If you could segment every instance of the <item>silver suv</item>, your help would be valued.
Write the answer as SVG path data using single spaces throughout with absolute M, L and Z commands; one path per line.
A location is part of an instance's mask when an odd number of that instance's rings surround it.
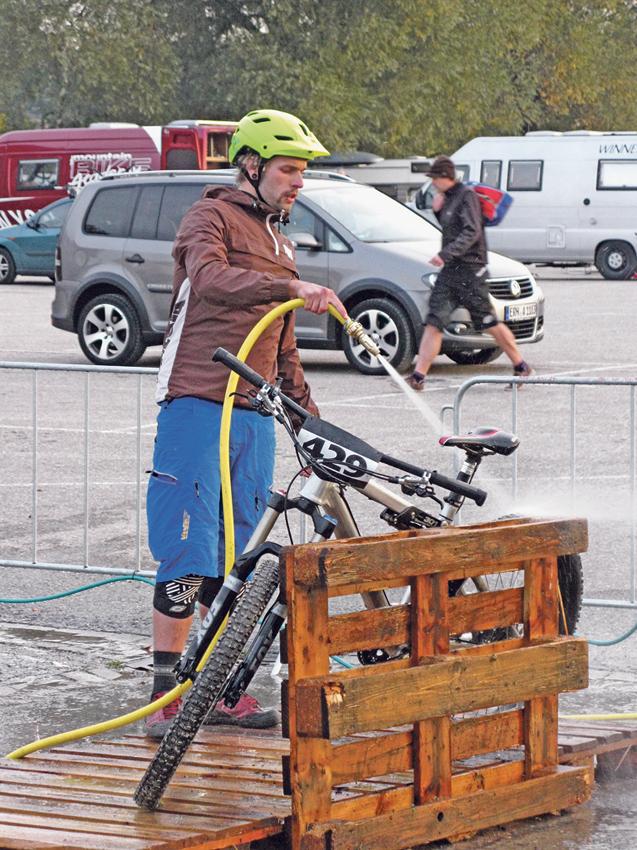
M 210 183 L 232 183 L 235 174 L 228 172 L 167 172 L 107 178 L 87 186 L 74 202 L 61 233 L 56 256 L 56 287 L 52 310 L 53 326 L 78 334 L 81 349 L 92 362 L 102 365 L 133 365 L 148 346 L 160 344 L 167 324 L 172 284 L 171 245 L 183 215 Z M 437 270 L 426 262 L 439 250 L 440 233 L 419 215 L 376 190 L 343 177 L 311 172 L 284 230 L 296 245 L 298 270 L 303 279 L 330 286 L 338 293 L 352 317 L 360 321 L 396 369 L 406 369 L 415 355 Z M 537 342 L 543 337 L 544 294 L 522 263 L 489 253 L 490 293 L 497 315 L 510 326 L 518 343 Z M 343 349 L 350 363 L 365 374 L 380 374 L 384 370 L 345 334 L 331 316 L 298 311 L 296 321 L 299 348 Z M 444 333 L 442 352 L 459 364 L 485 364 L 501 354 L 491 336 L 475 332 L 467 310 L 457 309 Z

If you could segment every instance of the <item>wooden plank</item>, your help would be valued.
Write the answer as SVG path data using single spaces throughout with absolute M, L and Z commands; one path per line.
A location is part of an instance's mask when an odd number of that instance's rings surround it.
M 254 796 L 229 792 L 224 793 L 222 798 L 218 792 L 224 789 L 210 789 L 210 796 L 202 796 L 200 781 L 189 785 L 182 783 L 176 778 L 171 784 L 161 803 L 162 811 L 171 811 L 183 805 L 198 807 L 198 813 L 223 811 L 223 803 L 227 806 L 232 805 L 233 814 L 251 818 L 262 817 L 267 818 L 279 813 L 284 816 L 289 813 L 289 803 L 281 796 Z M 27 784 L 38 788 L 55 790 L 64 789 L 79 800 L 84 794 L 105 794 L 121 798 L 130 799 L 137 784 L 133 781 L 96 776 L 93 780 L 82 777 L 70 777 L 53 773 L 4 773 L 0 770 L 0 779 L 6 784 L 12 784 L 21 789 Z
M 507 626 L 523 622 L 523 587 L 515 587 L 496 591 L 459 595 L 449 599 L 449 616 L 450 630 L 452 634 L 458 634 L 494 628 L 500 626 Z
M 330 654 L 339 654 L 364 649 L 405 644 L 409 643 L 409 605 L 396 605 L 388 608 L 359 611 L 331 617 L 328 626 Z M 473 593 L 449 598 L 449 615 L 450 629 L 453 634 L 482 630 L 523 622 L 523 587 L 518 587 L 484 593 Z
M 329 850 L 383 850 L 404 848 L 469 832 L 473 832 L 515 820 L 531 817 L 550 811 L 566 809 L 590 797 L 590 777 L 586 768 L 568 768 L 560 767 L 556 773 L 465 796 L 408 808 L 360 821 L 322 825 L 311 830 L 303 850 L 317 846 L 313 838 L 327 837 Z
M 334 802 L 331 811 L 331 820 L 357 820 L 375 817 L 382 814 L 414 806 L 413 789 L 410 785 L 405 787 Z M 488 767 L 462 772 L 452 776 L 451 797 L 459 797 L 485 790 L 496 788 L 522 781 L 524 774 L 524 761 L 501 763 Z
M 523 712 L 518 710 L 488 715 L 459 721 L 453 724 L 451 736 L 452 758 L 457 760 L 480 754 L 496 752 L 518 746 L 523 742 Z
M 412 730 L 372 736 L 332 747 L 332 769 L 333 785 L 339 785 L 354 780 L 411 770 L 413 766 L 412 749 Z M 518 747 L 523 741 L 523 714 L 521 710 L 515 710 L 453 722 L 451 729 L 451 758 L 455 761 L 473 756 Z
M 295 579 L 299 585 L 310 587 L 318 584 L 334 590 L 361 582 L 361 573 L 370 584 L 401 578 L 407 580 L 413 575 L 441 572 L 454 568 L 486 572 L 485 568 L 505 562 L 586 551 L 587 545 L 587 524 L 585 519 L 555 519 L 513 523 L 450 527 L 419 532 L 400 532 L 382 537 L 363 538 L 354 543 L 349 540 L 300 546 L 295 567 Z
M 412 750 L 412 729 L 398 733 L 370 737 L 333 747 L 331 754 L 332 780 L 334 785 L 341 784 L 354 780 L 378 776 L 411 769 L 413 765 Z
M 559 630 L 558 619 L 559 615 L 557 565 L 557 557 L 529 560 L 525 566 L 524 613 L 525 634 L 529 640 L 557 638 Z M 555 693 L 535 696 L 526 702 L 524 712 L 524 734 L 526 777 L 531 778 L 555 770 L 558 762 L 558 698 L 557 689 Z
M 441 575 L 417 576 L 411 582 L 411 662 L 414 667 L 420 666 L 429 658 L 447 653 L 449 648 L 449 631 L 447 618 L 448 584 Z M 451 759 L 450 718 L 446 715 L 420 720 L 414 724 L 413 735 L 414 801 L 417 806 L 430 800 L 448 797 L 451 791 Z
M 0 826 L 0 838 L 2 850 L 67 850 L 72 847 L 76 850 L 168 850 L 164 841 L 150 841 L 143 839 L 125 838 L 121 836 L 103 836 L 98 833 L 91 835 L 74 833 L 69 831 L 61 832 L 33 827 L 31 828 L 6 824 Z
M 357 650 L 388 646 L 407 644 L 409 640 L 410 616 L 410 605 L 396 605 L 385 608 L 372 609 L 334 616 L 329 619 L 328 628 L 330 654 L 334 655 Z
M 298 722 L 297 683 L 306 676 L 326 674 L 330 666 L 328 643 L 328 598 L 326 588 L 317 583 L 305 592 L 298 590 L 296 583 L 297 555 L 305 547 L 284 549 L 281 557 L 282 569 L 282 585 L 285 591 L 288 614 L 288 640 L 287 651 L 289 679 L 287 687 L 288 721 L 291 733 L 289 766 L 290 770 L 289 783 L 291 792 L 292 816 L 289 825 L 292 850 L 297 850 L 308 823 L 324 821 L 329 816 L 332 789 L 331 764 L 331 746 L 328 741 L 318 738 L 301 738 L 294 733 Z M 318 701 L 313 708 L 321 709 Z
M 297 730 L 300 735 L 336 739 L 356 732 L 413 722 L 426 718 L 471 711 L 494 705 L 505 705 L 530 699 L 535 696 L 580 689 L 588 685 L 587 665 L 588 645 L 584 639 L 566 637 L 545 644 L 485 655 L 471 656 L 467 654 L 433 660 L 430 664 L 398 670 L 388 674 L 381 670 L 369 676 L 354 676 L 350 670 L 335 676 L 307 679 L 297 684 Z

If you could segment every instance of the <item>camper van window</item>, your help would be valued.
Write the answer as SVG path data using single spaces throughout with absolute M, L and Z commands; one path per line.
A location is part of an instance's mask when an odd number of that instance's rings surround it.
M 510 160 L 508 169 L 507 190 L 520 191 L 540 191 L 542 187 L 543 160 Z
M 464 182 L 469 179 L 470 171 L 470 166 L 463 164 L 455 164 L 456 175 L 457 181 Z
M 49 160 L 33 160 L 19 161 L 18 166 L 17 184 L 16 186 L 17 190 L 29 190 L 27 191 L 53 189 L 57 185 L 59 164 L 59 159 L 51 159 Z
M 185 213 L 193 204 L 201 198 L 206 183 L 185 183 L 166 187 L 162 200 L 157 233 L 157 239 L 164 241 L 174 241 L 178 228 Z
M 480 182 L 488 186 L 496 188 L 500 187 L 502 165 L 502 161 L 482 161 L 481 168 Z
M 637 160 L 599 160 L 598 167 L 597 190 L 632 190 L 637 189 Z
M 163 190 L 163 186 L 159 185 L 149 185 L 141 188 L 131 227 L 131 238 L 138 239 L 156 239 L 159 211 Z
M 128 235 L 132 212 L 138 190 L 136 187 L 110 187 L 97 192 L 90 207 L 84 222 L 84 232 L 88 234 L 115 237 L 124 237 Z

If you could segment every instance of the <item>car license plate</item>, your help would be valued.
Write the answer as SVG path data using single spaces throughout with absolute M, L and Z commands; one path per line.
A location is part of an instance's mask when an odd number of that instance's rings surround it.
M 524 304 L 505 306 L 505 321 L 520 321 L 536 317 L 537 313 L 537 306 L 536 302 L 531 304 Z

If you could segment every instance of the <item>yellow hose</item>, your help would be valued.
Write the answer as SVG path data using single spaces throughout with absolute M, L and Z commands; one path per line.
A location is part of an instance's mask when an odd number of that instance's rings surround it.
M 560 714 L 558 719 L 568 720 L 589 721 L 601 721 L 624 720 L 637 720 L 637 713 L 631 713 L 623 714 L 615 713 L 613 714 L 594 714 L 588 715 L 584 714 L 564 715 Z
M 160 698 L 138 709 L 110 720 L 34 741 L 9 753 L 6 758 L 19 759 L 31 753 L 82 738 L 97 735 L 137 721 L 155 712 L 184 694 L 191 687 L 192 681 L 188 680 L 165 694 Z M 232 568 L 235 559 L 234 528 L 230 466 L 230 429 L 233 406 L 233 394 L 236 390 L 239 378 L 236 373 L 231 372 L 227 385 L 223 404 L 220 431 L 220 463 L 222 498 L 225 532 L 225 570 L 226 576 Z M 303 299 L 294 299 L 280 304 L 263 317 L 250 332 L 244 341 L 237 355 L 238 359 L 245 362 L 257 339 L 270 324 L 283 314 L 304 305 Z M 225 626 L 225 620 L 208 647 L 197 668 L 201 669 L 207 661 Z M 331 315 L 344 325 L 345 320 L 331 303 L 328 308 Z

